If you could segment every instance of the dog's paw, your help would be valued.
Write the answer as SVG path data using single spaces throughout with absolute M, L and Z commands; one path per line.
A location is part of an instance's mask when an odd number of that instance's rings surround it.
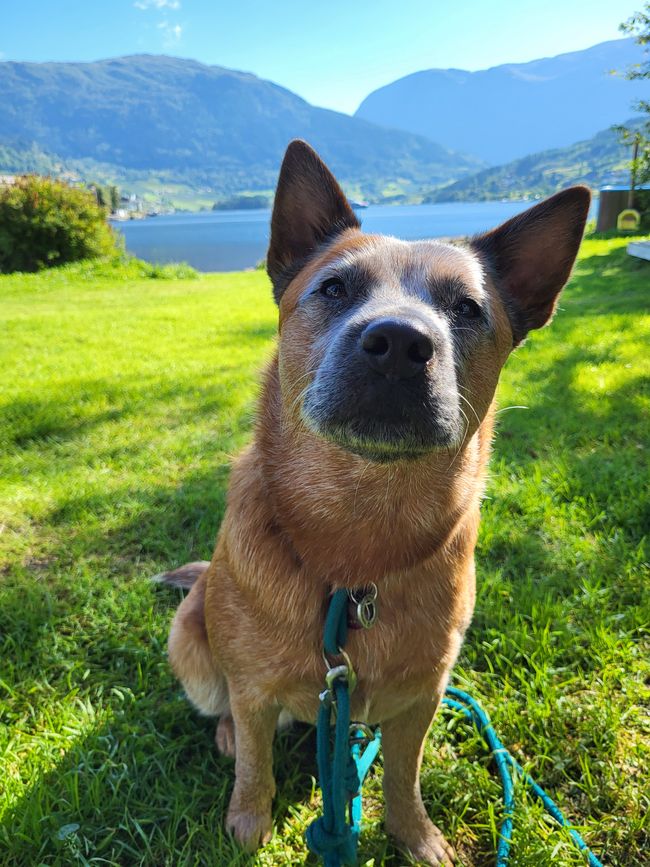
M 449 844 L 440 830 L 432 823 L 428 823 L 425 831 L 416 837 L 410 836 L 408 842 L 404 837 L 403 829 L 390 831 L 400 846 L 407 851 L 417 864 L 422 864 L 428 867 L 452 867 L 456 859 L 454 848 Z
M 226 823 L 227 830 L 233 835 L 240 845 L 250 852 L 254 852 L 258 848 L 270 841 L 272 834 L 272 817 L 270 811 L 259 813 L 230 809 L 227 816 Z
M 231 759 L 235 759 L 236 755 L 235 734 L 235 727 L 233 717 L 228 714 L 219 718 L 216 729 L 215 736 L 215 742 L 220 754 Z

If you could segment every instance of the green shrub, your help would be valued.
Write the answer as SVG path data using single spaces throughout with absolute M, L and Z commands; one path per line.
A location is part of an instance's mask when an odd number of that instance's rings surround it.
M 162 264 L 154 264 L 140 261 L 141 274 L 152 279 L 194 279 L 199 276 L 198 272 L 186 262 Z
M 98 258 L 81 260 L 63 265 L 57 269 L 57 273 L 64 281 L 69 280 L 89 282 L 100 279 L 108 278 L 116 285 L 122 282 L 128 283 L 145 278 L 153 280 L 192 280 L 197 279 L 201 276 L 196 270 L 186 263 L 172 263 L 164 265 L 156 265 L 134 257 L 123 251 L 115 251 L 113 255 Z
M 117 241 L 116 236 L 106 221 L 106 211 L 98 206 L 95 196 L 89 191 L 71 187 L 59 181 L 35 175 L 29 175 L 19 179 L 15 185 L 0 187 L 0 272 L 32 271 L 72 261 L 109 255 L 115 252 Z

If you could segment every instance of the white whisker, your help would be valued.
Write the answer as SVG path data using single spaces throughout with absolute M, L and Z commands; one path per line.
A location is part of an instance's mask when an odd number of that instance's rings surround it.
M 459 398 L 465 402 L 473 413 L 478 425 L 480 426 L 481 420 L 475 410 L 473 406 L 469 400 L 461 394 L 459 392 Z
M 500 414 L 507 411 L 515 409 L 522 409 L 526 410 L 530 407 L 522 405 L 512 405 L 505 407 L 501 408 L 495 412 L 495 415 Z

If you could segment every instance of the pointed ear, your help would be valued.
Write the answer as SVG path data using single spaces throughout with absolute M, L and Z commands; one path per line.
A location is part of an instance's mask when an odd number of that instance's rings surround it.
M 359 228 L 360 224 L 335 178 L 313 149 L 305 141 L 295 140 L 288 145 L 281 168 L 277 186 L 272 217 L 270 245 L 267 256 L 267 270 L 273 284 L 275 297 L 278 304 L 283 291 L 300 268 L 319 246 L 346 228 Z
M 591 194 L 587 187 L 575 186 L 554 195 L 489 232 L 474 238 L 471 243 L 491 273 L 509 314 L 515 347 L 524 339 L 529 330 L 542 327 L 552 318 L 560 292 L 568 279 L 580 245 L 589 209 Z

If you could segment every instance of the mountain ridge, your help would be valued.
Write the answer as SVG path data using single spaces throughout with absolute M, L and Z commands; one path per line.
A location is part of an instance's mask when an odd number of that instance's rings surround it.
M 627 184 L 629 179 L 630 146 L 622 143 L 617 132 L 609 128 L 601 131 L 591 138 L 564 148 L 550 149 L 515 160 L 500 166 L 487 168 L 475 174 L 469 175 L 451 184 L 435 190 L 424 196 L 425 203 L 536 198 L 545 197 L 576 183 L 583 183 L 594 189 L 599 189 L 606 185 Z M 633 118 L 625 123 L 630 128 L 641 128 L 643 119 Z
M 287 89 L 249 73 L 163 55 L 134 55 L 83 63 L 48 63 L 0 62 L 0 143 L 10 148 L 17 142 L 28 142 L 64 160 L 92 160 L 132 171 L 153 171 L 191 175 L 195 183 L 227 195 L 245 189 L 267 189 L 273 186 L 287 141 L 297 137 L 309 139 L 353 193 L 381 197 L 395 179 L 406 189 L 449 181 L 482 165 L 480 159 L 448 150 L 425 137 L 389 129 L 327 109 L 315 107 Z
M 385 203 L 408 200 L 444 201 L 545 195 L 564 185 L 581 181 L 597 187 L 614 171 L 623 171 L 624 151 L 607 129 L 577 138 L 558 148 L 539 147 L 514 160 L 503 160 L 491 169 L 477 157 L 440 145 L 426 137 L 311 105 L 289 89 L 250 73 L 185 58 L 142 53 L 79 63 L 0 61 L 0 173 L 33 171 L 103 183 L 114 183 L 151 201 L 189 208 L 206 207 L 240 193 L 271 195 L 285 146 L 294 137 L 306 138 L 332 167 L 350 197 Z M 594 62 L 602 67 L 614 46 L 619 60 L 630 51 L 632 40 L 623 39 L 521 64 L 508 63 L 475 73 L 460 69 L 418 71 L 392 84 L 427 78 L 432 73 L 453 83 L 454 87 L 471 87 L 476 75 L 499 78 L 505 72 L 518 88 L 551 79 L 565 87 L 567 68 L 573 75 L 587 55 L 590 62 L 577 79 L 584 86 L 593 79 Z M 491 134 L 474 132 L 472 141 L 494 142 L 503 129 L 492 127 Z M 505 124 L 511 136 L 526 123 Z M 559 103 L 553 106 L 555 114 L 568 115 Z M 626 104 L 633 96 L 625 89 Z M 510 108 L 521 113 L 516 101 Z M 455 110 L 456 122 L 464 114 Z
M 631 104 L 643 94 L 643 83 L 625 80 L 622 75 L 609 75 L 611 69 L 623 72 L 631 64 L 642 59 L 641 48 L 630 37 L 597 44 L 586 49 L 520 63 L 508 63 L 473 72 L 456 69 L 428 69 L 412 73 L 375 90 L 362 101 L 354 115 L 376 123 L 425 135 L 452 149 L 474 153 L 492 166 L 547 149 L 566 146 L 596 134 L 600 130 L 631 115 Z

